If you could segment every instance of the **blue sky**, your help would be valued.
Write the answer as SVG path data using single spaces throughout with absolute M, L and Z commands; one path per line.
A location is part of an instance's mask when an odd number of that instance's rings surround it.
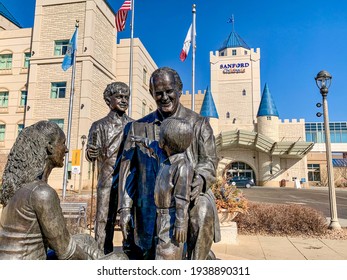
M 326 1 L 320 0 L 293 0 L 289 1 L 263 0 L 238 1 L 234 0 L 215 1 L 201 0 L 135 0 L 135 25 L 134 36 L 139 37 L 159 67 L 168 65 L 180 72 L 184 85 L 184 90 L 191 90 L 191 50 L 186 61 L 182 63 L 179 59 L 179 54 L 192 18 L 191 6 L 194 2 L 197 6 L 196 22 L 197 26 L 196 75 L 196 89 L 204 90 L 209 84 L 210 77 L 209 66 L 209 52 L 217 50 L 230 33 L 232 26 L 226 22 L 233 14 L 235 18 L 235 30 L 251 48 L 261 48 L 261 89 L 266 82 L 274 99 L 281 119 L 303 118 L 307 121 L 323 121 L 322 117 L 318 118 L 315 113 L 320 110 L 314 105 L 322 99 L 313 77 L 322 69 L 330 72 L 333 78 L 328 97 L 330 121 L 347 121 L 347 92 L 346 88 L 347 78 L 347 1 L 335 0 Z M 7 0 L 2 2 L 23 27 L 33 27 L 35 0 Z M 118 39 L 130 37 L 129 15 L 126 30 L 118 34 Z M 116 12 L 124 0 L 107 0 Z

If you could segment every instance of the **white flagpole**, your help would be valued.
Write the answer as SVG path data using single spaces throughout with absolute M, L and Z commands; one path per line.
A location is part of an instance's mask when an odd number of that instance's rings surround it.
M 129 89 L 130 95 L 128 109 L 128 114 L 130 118 L 132 115 L 132 99 L 133 93 L 132 95 L 133 71 L 133 45 L 134 27 L 134 16 L 135 10 L 134 6 L 135 0 L 132 0 L 131 3 L 132 12 L 131 23 L 131 29 L 130 48 L 130 56 L 129 75 Z
M 76 58 L 76 54 L 77 50 L 74 50 L 73 55 L 72 74 L 71 83 L 70 98 L 69 105 L 68 120 L 67 135 L 66 144 L 68 151 L 69 152 L 65 155 L 64 168 L 63 185 L 62 200 L 64 200 L 66 196 L 67 183 L 68 179 L 67 178 L 70 149 L 71 129 L 72 116 L 73 106 L 74 88 L 75 80 Z M 80 21 L 76 20 L 75 28 L 79 28 L 79 22 Z M 76 42 L 78 38 L 78 30 L 76 35 Z
M 196 44 L 195 40 L 196 28 L 196 4 L 193 4 L 192 9 L 193 18 L 192 23 L 192 46 L 192 88 L 191 107 L 192 111 L 195 111 L 195 50 Z

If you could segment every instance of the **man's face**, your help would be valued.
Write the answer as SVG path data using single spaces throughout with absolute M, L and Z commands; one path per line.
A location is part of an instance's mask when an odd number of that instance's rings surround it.
M 178 108 L 180 95 L 181 93 L 175 90 L 175 83 L 174 76 L 170 73 L 163 73 L 165 74 L 154 76 L 152 82 L 151 92 L 154 99 L 157 105 L 157 108 L 165 115 L 170 116 L 174 114 Z
M 109 106 L 111 110 L 114 110 L 120 112 L 124 112 L 127 110 L 129 102 L 129 90 L 124 88 L 119 90 L 114 94 L 110 96 L 110 100 Z
M 53 152 L 51 156 L 52 161 L 54 166 L 57 167 L 63 167 L 64 163 L 64 159 L 65 155 L 68 151 L 68 150 L 65 143 L 66 140 L 65 135 L 63 132 L 61 132 L 59 138 L 56 142 L 53 147 Z

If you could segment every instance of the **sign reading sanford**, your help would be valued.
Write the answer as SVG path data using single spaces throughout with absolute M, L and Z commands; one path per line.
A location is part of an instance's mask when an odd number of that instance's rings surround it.
M 220 70 L 221 68 L 223 70 L 223 74 L 232 74 L 245 73 L 245 68 L 249 67 L 249 63 L 232 63 L 230 64 L 220 64 Z

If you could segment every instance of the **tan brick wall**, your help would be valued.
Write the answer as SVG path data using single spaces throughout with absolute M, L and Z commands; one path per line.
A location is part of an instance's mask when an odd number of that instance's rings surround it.
M 78 3 L 74 3 L 62 5 L 51 5 L 42 7 L 42 12 L 40 26 L 37 28 L 40 28 L 40 41 L 38 45 L 38 49 L 35 49 L 36 55 L 43 57 L 50 57 L 54 55 L 54 40 L 69 40 L 72 36 L 75 29 L 75 21 L 78 20 L 80 25 L 78 37 L 78 51 L 82 50 L 82 45 L 84 35 L 84 31 L 85 11 L 86 6 L 85 2 L 80 2 Z

